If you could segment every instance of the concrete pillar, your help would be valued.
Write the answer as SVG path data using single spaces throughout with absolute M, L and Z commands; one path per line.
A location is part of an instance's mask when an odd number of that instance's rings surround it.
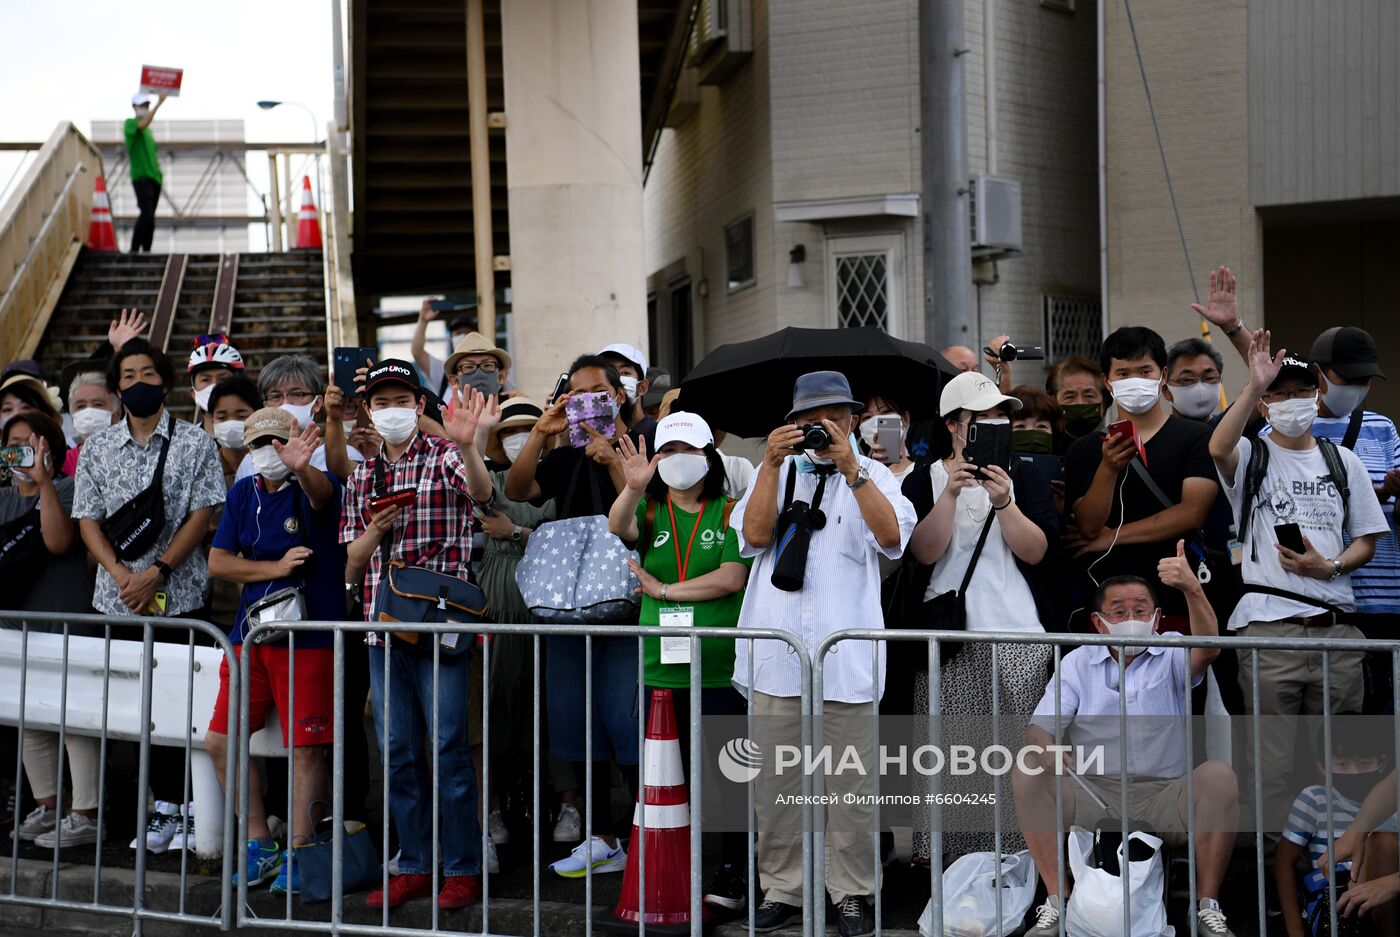
M 514 0 L 501 4 L 508 177 L 513 328 L 516 383 L 530 395 L 541 400 L 572 358 L 620 340 L 646 349 L 646 326 L 637 6 L 634 0 Z

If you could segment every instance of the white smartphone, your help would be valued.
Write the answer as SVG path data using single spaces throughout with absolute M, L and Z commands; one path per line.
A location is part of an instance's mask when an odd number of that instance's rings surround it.
M 898 463 L 902 456 L 902 418 L 896 414 L 883 414 L 876 417 L 876 425 L 875 442 L 882 447 L 884 455 L 881 460 L 884 464 L 891 465 Z

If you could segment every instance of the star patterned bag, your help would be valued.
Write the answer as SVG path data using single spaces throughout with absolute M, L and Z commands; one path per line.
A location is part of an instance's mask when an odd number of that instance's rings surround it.
M 637 555 L 626 548 L 621 539 L 609 532 L 607 517 L 595 515 L 544 523 L 531 536 L 524 555 L 517 568 L 516 581 L 525 603 L 537 621 L 548 623 L 599 623 L 637 620 L 640 605 L 639 582 L 627 565 L 627 557 Z

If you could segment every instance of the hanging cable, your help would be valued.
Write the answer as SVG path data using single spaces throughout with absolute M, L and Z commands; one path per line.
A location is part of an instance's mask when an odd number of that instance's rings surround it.
M 1167 162 L 1164 145 L 1154 106 L 1131 7 L 1131 0 L 1124 0 L 1125 12 L 1142 80 L 1144 91 L 1164 173 L 1167 188 L 1195 300 L 1198 305 L 1200 301 L 1197 283 L 1195 279 L 1184 229 Z

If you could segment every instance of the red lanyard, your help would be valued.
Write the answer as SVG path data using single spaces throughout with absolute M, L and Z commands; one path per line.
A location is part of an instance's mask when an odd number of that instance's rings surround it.
M 671 525 L 673 546 L 675 550 L 679 581 L 684 582 L 687 574 L 691 553 L 696 536 L 700 528 L 707 502 L 701 500 L 683 562 L 681 556 L 678 539 L 678 531 L 671 497 L 668 492 L 667 502 L 668 512 Z

